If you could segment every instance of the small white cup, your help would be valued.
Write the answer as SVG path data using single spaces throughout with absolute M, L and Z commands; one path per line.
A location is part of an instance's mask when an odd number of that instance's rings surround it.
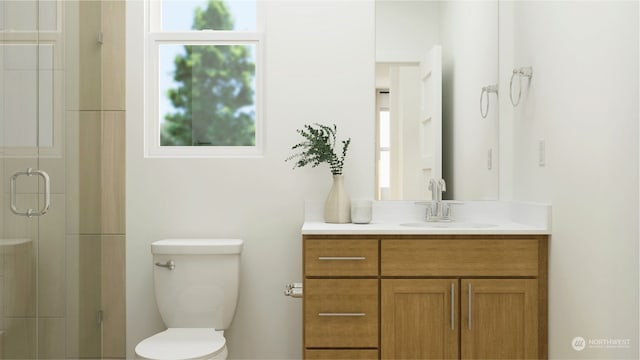
M 352 223 L 359 224 L 367 224 L 371 222 L 372 218 L 372 200 L 351 200 L 351 217 Z

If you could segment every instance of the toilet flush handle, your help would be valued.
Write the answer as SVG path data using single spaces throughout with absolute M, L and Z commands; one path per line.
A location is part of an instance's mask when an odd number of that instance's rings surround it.
M 163 267 L 168 269 L 170 270 L 174 270 L 176 266 L 175 267 L 175 263 L 173 260 L 169 260 L 165 263 L 156 262 L 155 265 L 159 267 Z

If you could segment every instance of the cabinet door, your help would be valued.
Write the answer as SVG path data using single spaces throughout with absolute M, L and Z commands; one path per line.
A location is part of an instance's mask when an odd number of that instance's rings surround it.
M 381 294 L 381 355 L 383 359 L 458 359 L 459 320 L 458 322 L 458 279 L 383 279 Z
M 531 359 L 538 358 L 538 330 L 537 279 L 477 279 L 469 280 L 463 279 L 461 284 L 461 309 L 462 313 L 461 336 L 461 343 L 462 359 L 478 359 L 482 358 L 501 359 Z

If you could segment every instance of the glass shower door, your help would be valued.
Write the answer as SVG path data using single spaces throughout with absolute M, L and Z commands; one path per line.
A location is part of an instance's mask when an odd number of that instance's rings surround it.
M 79 28 L 81 2 L 76 0 L 0 0 L 0 359 L 100 358 L 100 241 L 82 241 L 81 187 L 83 178 L 80 153 L 84 128 L 81 123 L 79 62 L 81 51 Z
M 0 10 L 1 14 L 0 79 L 0 174 L 2 179 L 0 237 L 0 302 L 0 345 L 2 358 L 37 358 L 38 298 L 39 229 L 40 216 L 49 209 L 44 209 L 44 194 L 39 191 L 46 177 L 34 176 L 34 171 L 40 171 L 39 145 L 40 141 L 40 113 L 44 110 L 40 105 L 40 53 L 38 31 L 38 10 L 35 3 L 11 1 L 3 1 Z

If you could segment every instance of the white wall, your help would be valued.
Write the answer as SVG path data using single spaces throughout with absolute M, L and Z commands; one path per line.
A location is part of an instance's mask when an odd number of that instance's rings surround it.
M 441 43 L 443 47 L 443 176 L 447 182 L 446 198 L 462 200 L 485 200 L 498 198 L 498 99 L 496 94 L 489 94 L 489 111 L 486 118 L 481 118 L 480 107 L 480 98 L 482 87 L 498 83 L 498 1 L 478 1 L 476 2 L 443 2 L 440 7 L 441 35 Z M 492 168 L 488 169 L 488 151 L 492 149 Z
M 510 75 L 514 66 L 532 66 L 534 72 L 530 88 L 523 90 L 523 100 L 513 115 L 514 138 L 513 197 L 518 200 L 551 202 L 553 209 L 553 232 L 550 244 L 549 333 L 549 358 L 639 358 L 638 303 L 638 220 L 638 98 L 638 51 L 638 2 L 515 2 L 513 6 L 513 44 L 500 44 L 502 50 L 513 48 L 513 64 L 502 63 L 501 73 Z M 630 339 L 630 347 L 621 349 L 588 348 L 578 353 L 571 348 L 571 340 L 578 335 L 587 339 Z M 538 166 L 538 142 L 541 138 L 546 141 L 546 167 Z
M 283 297 L 283 288 L 286 283 L 301 280 L 301 241 L 300 230 L 303 220 L 303 203 L 305 199 L 324 200 L 332 183 L 328 167 L 294 170 L 284 160 L 290 153 L 290 147 L 300 139 L 295 130 L 308 123 L 337 123 L 340 136 L 353 138 L 345 168 L 346 184 L 352 198 L 373 197 L 374 152 L 374 4 L 368 1 L 261 1 L 265 17 L 265 103 L 266 143 L 264 157 L 250 159 L 143 159 L 142 46 L 141 2 L 128 2 L 127 17 L 127 250 L 127 347 L 130 358 L 138 341 L 163 329 L 153 296 L 150 242 L 167 237 L 240 237 L 246 241 L 242 257 L 240 299 L 235 319 L 227 335 L 231 358 L 300 358 L 302 349 L 301 300 Z
M 376 61 L 382 63 L 389 62 L 393 63 L 420 62 L 431 47 L 439 42 L 439 32 L 440 20 L 438 14 L 440 2 L 433 1 L 375 0 L 375 41 Z

